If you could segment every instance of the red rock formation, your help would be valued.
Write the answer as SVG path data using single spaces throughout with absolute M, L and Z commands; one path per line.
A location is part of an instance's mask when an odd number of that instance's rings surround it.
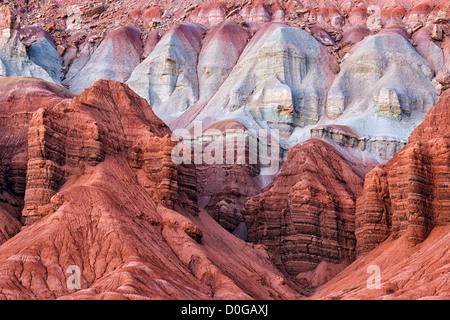
M 20 20 L 19 16 L 16 15 L 13 9 L 13 6 L 9 5 L 4 5 L 0 6 L 0 15 L 2 18 L 0 22 L 0 31 L 2 31 L 5 29 L 11 29 L 15 30 L 19 29 L 20 25 Z
M 322 261 L 338 264 L 353 259 L 356 242 L 354 235 L 354 213 L 356 199 L 362 190 L 363 178 L 358 168 L 351 164 L 335 149 L 330 145 L 320 140 L 313 139 L 290 149 L 287 160 L 283 165 L 281 172 L 276 176 L 271 184 L 262 190 L 261 194 L 247 200 L 243 212 L 248 228 L 249 241 L 264 244 L 273 256 L 275 263 L 289 274 L 294 276 L 301 272 L 309 271 L 313 269 Z
M 450 130 L 448 123 L 450 116 L 449 108 L 450 102 L 450 92 L 446 91 L 441 97 L 438 103 L 427 115 L 423 123 L 415 129 L 409 139 L 408 143 L 394 158 L 384 165 L 377 167 L 366 176 L 364 191 L 358 202 L 356 213 L 356 223 L 357 251 L 361 253 L 370 251 L 390 236 L 397 238 L 403 235 L 407 238 L 410 245 L 415 245 L 425 240 L 432 229 L 437 226 L 449 224 L 450 220 L 449 194 L 448 185 L 450 177 L 449 165 L 450 161 Z
M 241 212 L 244 206 L 245 200 L 248 197 L 257 195 L 260 191 L 261 187 L 257 177 L 260 172 L 260 163 L 250 163 L 250 144 L 249 139 L 253 139 L 245 127 L 236 121 L 224 120 L 209 127 L 204 131 L 202 136 L 203 163 L 196 166 L 198 181 L 198 196 L 200 205 L 222 226 L 227 230 L 242 239 L 247 240 L 246 226 Z M 220 143 L 223 154 L 217 157 L 222 159 L 211 163 L 207 157 L 211 157 L 212 152 L 211 148 Z M 227 148 L 227 144 L 232 147 L 233 161 L 226 161 L 230 152 Z M 241 160 L 237 159 L 242 156 Z M 215 151 L 219 151 L 218 147 Z
M 23 220 L 27 226 L 12 239 L 0 246 L 0 299 L 87 299 L 149 298 L 158 299 L 228 299 L 271 298 L 290 299 L 300 297 L 270 262 L 265 250 L 239 240 L 223 229 L 196 205 L 196 174 L 192 167 L 174 164 L 170 158 L 173 145 L 168 127 L 154 115 L 146 101 L 135 94 L 125 85 L 116 82 L 100 80 L 82 94 L 70 100 L 66 99 L 36 111 L 31 117 L 28 133 L 28 159 L 27 182 Z M 0 239 L 10 225 L 3 224 L 0 228 Z M 0 205 L 0 219 L 4 214 L 3 205 Z
M 316 289 L 310 299 L 330 299 L 337 300 L 341 299 L 360 300 L 370 299 L 383 300 L 448 300 L 450 296 L 450 283 L 448 275 L 450 271 L 449 260 L 449 250 L 450 234 L 448 226 L 437 226 L 430 234 L 425 241 L 419 245 L 411 247 L 404 236 L 392 241 L 386 241 L 369 253 L 359 256 L 358 259 L 326 284 Z M 378 288 L 376 280 L 377 275 L 380 281 Z
M 382 22 L 385 27 L 397 27 L 401 25 L 402 24 L 402 20 L 405 15 L 406 11 L 403 7 L 386 7 L 381 9 L 381 14 Z
M 0 176 L 0 244 L 20 231 L 20 225 L 19 221 L 26 187 L 26 177 L 28 153 L 28 133 L 29 121 L 33 113 L 40 108 L 45 108 L 58 103 L 64 99 L 73 97 L 70 92 L 56 85 L 41 80 L 30 78 L 2 78 L 0 82 L 0 161 L 1 165 Z
M 357 200 L 356 217 L 356 232 L 358 259 L 317 291 L 310 299 L 449 299 L 450 295 L 449 263 L 450 259 L 449 243 L 450 239 L 450 192 L 448 187 L 450 179 L 450 128 L 448 124 L 450 117 L 450 92 L 446 90 L 440 98 L 439 102 L 428 114 L 422 124 L 413 131 L 406 146 L 389 162 L 372 170 L 366 177 L 362 196 Z M 375 274 L 373 270 L 378 270 L 379 286 L 372 286 Z
M 104 81 L 100 81 L 70 102 L 66 101 L 52 108 L 42 109 L 35 113 L 31 119 L 28 135 L 28 154 L 27 187 L 23 217 L 24 224 L 28 225 L 48 213 L 51 198 L 66 181 L 68 176 L 82 172 L 86 167 L 95 166 L 104 161 L 107 154 L 114 153 L 130 153 L 131 160 L 136 168 L 142 169 L 147 176 L 149 186 L 163 190 L 158 196 L 170 203 L 176 191 L 172 191 L 171 177 L 177 177 L 172 166 L 163 166 L 162 162 L 170 163 L 170 150 L 159 149 L 154 146 L 149 147 L 148 142 L 139 141 L 139 133 L 149 130 L 161 137 L 170 133 L 167 127 L 151 111 L 146 101 L 139 97 L 124 86 Z M 148 157 L 156 158 L 150 162 Z
M 170 158 L 173 143 L 170 130 L 152 113 L 150 106 L 122 83 L 99 81 L 75 99 L 67 90 L 36 79 L 0 79 L 0 298 L 297 298 L 270 262 L 263 249 L 242 242 L 220 228 L 210 215 L 226 229 L 242 237 L 244 198 L 251 195 L 244 212 L 249 225 L 250 240 L 267 246 L 280 270 L 295 277 L 304 287 L 325 283 L 359 253 L 365 254 L 336 281 L 315 297 L 388 297 L 393 290 L 396 297 L 446 296 L 447 279 L 449 193 L 448 93 L 444 93 L 450 86 L 449 0 L 164 1 L 148 0 L 94 1 L 2 1 L 0 6 L 0 36 L 7 42 L 13 33 L 17 42 L 11 45 L 11 53 L 0 59 L 0 74 L 10 74 L 7 60 L 19 51 L 24 63 L 17 63 L 17 70 L 31 61 L 45 69 L 55 71 L 57 83 L 64 72 L 66 84 L 79 93 L 99 78 L 125 81 L 143 58 L 152 56 L 135 81 L 142 81 L 141 96 L 146 96 L 157 114 L 174 128 L 184 128 L 206 110 L 210 113 L 201 119 L 220 131 L 227 128 L 240 129 L 236 121 L 219 119 L 237 119 L 250 128 L 255 120 L 235 108 L 249 101 L 260 111 L 279 110 L 284 116 L 272 119 L 269 111 L 260 118 L 273 128 L 289 129 L 283 132 L 287 141 L 292 128 L 283 118 L 293 115 L 302 120 L 286 148 L 307 138 L 310 128 L 305 123 L 321 124 L 311 130 L 312 137 L 328 140 L 336 149 L 315 139 L 292 149 L 282 173 L 259 195 L 261 184 L 268 183 L 256 175 L 261 172 L 258 165 L 175 165 Z M 397 120 L 404 119 L 408 128 L 380 125 L 381 137 L 357 129 L 378 127 L 369 122 L 361 109 L 361 118 L 353 123 L 326 120 L 321 101 L 317 108 L 308 107 L 331 96 L 329 88 L 339 72 L 339 63 L 346 61 L 364 38 L 398 33 L 414 54 L 416 51 L 425 58 L 405 65 L 417 66 L 431 79 L 424 84 L 402 87 L 412 73 L 400 73 L 401 58 L 389 74 L 402 75 L 396 84 L 383 76 L 383 90 L 374 98 L 381 101 L 378 116 L 392 112 Z M 327 81 L 311 81 L 309 70 L 316 62 L 299 63 L 306 55 L 290 46 L 276 51 L 290 40 L 288 31 L 260 51 L 254 50 L 250 60 L 240 53 L 251 51 L 274 22 L 302 28 L 323 44 L 317 57 L 322 65 Z M 371 166 L 370 150 L 389 158 L 398 151 L 400 137 L 387 137 L 401 132 L 402 142 L 442 93 L 441 106 L 432 110 L 423 125 L 411 135 L 409 144 L 390 163 L 376 168 L 367 177 L 363 196 L 355 202 L 361 191 L 362 178 L 367 169 L 353 163 L 362 160 Z M 385 279 L 389 279 L 383 293 L 370 294 L 359 290 L 335 293 L 353 285 L 350 269 L 359 280 L 364 280 L 366 261 L 382 265 Z M 355 59 L 356 78 L 364 81 L 377 74 L 374 68 L 384 51 L 376 52 L 367 64 Z M 77 294 L 65 286 L 67 266 L 76 265 L 82 267 L 82 289 Z M 229 95 L 217 95 L 213 103 L 208 103 L 224 84 L 234 101 L 231 110 L 216 109 Z M 254 73 L 228 78 L 248 61 L 259 61 Z M 346 80 L 334 94 L 343 107 L 356 93 L 345 93 Z M 53 60 L 36 46 L 42 39 L 51 44 L 56 55 Z M 407 277 L 420 267 L 434 275 Z M 317 41 L 301 42 L 298 48 L 312 49 Z M 286 87 L 286 80 L 293 75 L 302 75 Z M 392 62 L 399 56 L 394 51 L 385 61 Z M 393 48 L 389 42 L 372 48 Z M 391 258 L 403 259 L 400 263 L 389 264 Z M 342 63 L 340 73 L 347 74 L 346 65 Z M 305 85 L 301 92 L 294 92 L 299 84 Z M 417 117 L 413 105 L 424 113 Z M 317 83 L 325 86 L 319 91 L 314 88 Z M 377 51 L 369 49 L 364 58 Z M 420 259 L 422 253 L 433 257 Z

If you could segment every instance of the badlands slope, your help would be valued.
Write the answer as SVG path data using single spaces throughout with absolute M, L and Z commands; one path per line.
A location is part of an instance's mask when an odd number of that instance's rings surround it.
M 308 297 L 315 299 L 421 299 L 450 297 L 448 237 L 449 233 L 449 169 L 450 5 L 448 1 L 376 0 L 346 1 L 237 1 L 39 1 L 0 2 L 0 299 L 298 299 Z M 243 136 L 247 141 L 230 149 L 234 155 L 244 150 L 243 163 L 175 163 L 171 154 L 180 137 L 208 153 L 208 141 L 221 142 Z M 273 150 L 269 167 L 260 153 L 255 163 L 250 163 L 253 142 L 260 148 Z M 373 289 L 367 285 L 369 265 L 381 271 L 381 288 Z M 217 159 L 225 159 L 227 154 L 217 154 Z M 68 283 L 76 275 L 75 287 Z

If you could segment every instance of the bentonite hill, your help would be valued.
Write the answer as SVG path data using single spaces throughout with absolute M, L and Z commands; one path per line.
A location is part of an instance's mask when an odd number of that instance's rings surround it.
M 450 62 L 450 2 L 446 0 L 279 0 L 236 1 L 162 0 L 74 1 L 2 0 L 0 10 L 0 299 L 284 299 L 450 299 Z

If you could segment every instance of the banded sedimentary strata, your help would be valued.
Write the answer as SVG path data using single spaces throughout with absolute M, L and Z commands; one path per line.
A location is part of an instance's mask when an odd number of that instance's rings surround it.
M 448 296 L 448 114 L 442 104 L 448 105 L 450 47 L 449 2 L 444 0 L 278 1 L 151 1 L 133 0 L 110 1 L 6 1 L 0 7 L 0 298 L 107 298 L 198 299 L 299 298 L 298 283 L 310 291 L 328 281 L 313 298 L 420 298 Z M 216 133 L 201 137 L 202 151 L 211 151 L 206 142 L 223 139 L 225 131 L 266 129 L 282 146 L 285 154 L 291 149 L 283 170 L 273 180 L 262 163 L 204 164 L 174 164 L 172 128 L 191 130 L 198 121 Z M 382 275 L 382 289 L 366 289 L 367 266 L 379 265 Z M 65 283 L 74 269 L 80 271 L 80 291 Z M 441 95 L 441 102 L 402 147 Z M 392 161 L 369 172 L 362 191 L 363 176 L 377 163 L 384 163 L 393 157 Z M 78 97 L 49 81 L 76 91 Z M 229 233 L 256 243 L 246 243 Z M 37 78 L 8 78 L 13 75 Z
M 449 205 L 450 195 L 448 190 L 450 154 L 448 117 L 449 113 L 450 93 L 444 93 L 437 104 L 427 115 L 423 123 L 416 128 L 410 137 L 407 145 L 391 160 L 387 164 L 377 167 L 367 175 L 363 194 L 358 200 L 356 215 L 356 234 L 358 242 L 357 248 L 359 253 L 367 252 L 373 249 L 391 235 L 395 238 L 405 235 L 411 245 L 421 243 L 428 235 L 435 226 L 449 224 Z
M 68 73 L 64 82 L 69 89 L 79 94 L 99 79 L 110 80 L 114 80 L 122 82 L 126 82 L 135 68 L 141 61 L 141 56 L 143 52 L 143 45 L 141 39 L 141 32 L 137 29 L 130 27 L 121 27 L 110 32 L 96 49 L 82 67 L 78 67 L 75 72 Z
M 0 243 L 2 243 L 20 231 L 21 224 L 19 222 L 24 203 L 23 199 L 26 191 L 27 183 L 28 139 L 29 120 L 38 109 L 51 106 L 65 99 L 72 98 L 72 93 L 52 83 L 33 78 L 2 78 L 0 82 L 0 159 L 1 166 L 0 183 L 0 209 L 2 216 L 0 227 Z
M 176 169 L 170 165 L 170 148 L 159 150 L 153 146 L 149 151 L 149 141 L 144 142 L 140 141 L 139 133 L 151 129 L 155 134 L 168 135 L 169 131 L 158 118 L 149 116 L 150 110 L 146 110 L 147 103 L 124 86 L 104 81 L 99 81 L 81 95 L 77 96 L 71 101 L 63 101 L 52 108 L 38 110 L 30 120 L 28 134 L 27 188 L 22 219 L 25 225 L 31 224 L 53 209 L 52 198 L 72 174 L 76 174 L 90 167 L 94 167 L 105 160 L 106 155 L 110 153 L 127 153 L 132 149 L 131 158 L 135 168 L 144 171 L 143 181 L 155 189 L 162 191 L 154 195 L 159 199 L 164 198 L 166 203 L 173 206 L 172 200 L 177 194 L 177 178 Z M 142 124 L 138 121 L 146 115 Z M 133 144 L 126 143 L 132 139 Z
M 310 125 L 342 125 L 350 127 L 361 140 L 381 141 L 387 138 L 386 144 L 402 144 L 442 93 L 450 85 L 447 54 L 448 6 L 444 1 L 436 0 L 417 4 L 412 1 L 393 2 L 375 1 L 349 2 L 286 2 L 256 1 L 245 3 L 224 1 L 211 3 L 195 2 L 187 6 L 182 2 L 146 3 L 136 0 L 128 0 L 123 3 L 78 3 L 74 2 L 39 4 L 17 3 L 15 6 L 27 29 L 44 29 L 55 38 L 53 44 L 41 36 L 24 38 L 29 48 L 28 56 L 58 81 L 62 73 L 64 84 L 79 94 L 97 79 L 109 79 L 124 82 L 148 101 L 158 116 L 172 128 L 190 128 L 195 121 L 205 121 L 205 127 L 222 120 L 234 120 L 251 129 L 279 130 L 282 134 L 281 143 L 285 150 L 309 138 Z M 389 153 L 382 146 L 367 149 L 376 158 L 386 159 Z M 45 9 L 47 20 L 43 21 L 40 14 L 30 14 Z M 55 52 L 61 55 L 62 66 Z M 263 69 L 269 64 L 270 70 Z
M 99 80 L 75 98 L 56 99 L 32 113 L 24 125 L 29 127 L 23 136 L 27 138 L 28 155 L 23 158 L 28 164 L 26 172 L 27 180 L 22 220 L 26 226 L 19 233 L 0 247 L 0 299 L 140 299 L 144 298 L 165 299 L 219 299 L 282 298 L 291 299 L 300 297 L 283 276 L 271 263 L 264 249 L 244 242 L 223 229 L 197 204 L 196 173 L 193 167 L 174 164 L 170 157 L 174 145 L 169 128 L 152 112 L 147 103 L 127 86 L 118 82 Z M 21 227 L 17 217 L 9 216 L 16 224 L 4 223 L 5 206 L 0 202 L 0 238 Z M 70 282 L 72 277 L 78 277 L 78 281 Z M 5 177 L 1 174 L 2 190 Z
M 190 140 L 183 139 L 183 143 L 189 145 L 194 150 L 200 150 L 199 155 L 194 155 L 193 159 L 202 157 L 195 165 L 197 174 L 198 198 L 199 205 L 205 209 L 219 224 L 231 233 L 244 240 L 247 240 L 247 228 L 241 212 L 244 206 L 245 199 L 250 196 L 254 196 L 259 193 L 264 182 L 259 175 L 264 167 L 270 166 L 271 162 L 260 161 L 260 148 L 268 148 L 258 140 L 257 132 L 253 133 L 236 121 L 225 120 L 214 124 L 199 133 L 197 137 L 195 131 Z M 280 153 L 274 157 L 277 162 L 271 164 L 279 168 Z M 271 154 L 265 153 L 264 160 L 268 160 Z M 272 175 L 279 171 L 275 169 Z M 278 145 L 277 151 L 281 151 Z
M 317 123 L 325 107 L 324 97 L 326 92 L 329 79 L 333 75 L 331 63 L 326 58 L 327 54 L 321 49 L 321 45 L 310 35 L 302 30 L 285 26 L 280 24 L 270 24 L 261 29 L 245 48 L 237 64 L 223 84 L 194 120 L 199 121 L 210 122 L 224 116 L 239 121 L 249 128 L 279 129 L 281 134 L 289 136 L 296 126 L 303 126 Z
M 354 235 L 354 212 L 356 205 L 356 200 L 362 190 L 363 176 L 358 168 L 353 165 L 332 146 L 320 140 L 312 139 L 302 144 L 298 145 L 290 149 L 287 160 L 283 165 L 280 173 L 274 178 L 273 182 L 263 189 L 259 195 L 247 199 L 243 212 L 248 228 L 248 237 L 251 242 L 264 244 L 268 249 L 278 267 L 292 276 L 315 269 L 322 260 L 334 264 L 351 261 L 355 256 L 356 239 Z
M 149 101 L 155 113 L 169 124 L 176 118 L 197 101 L 199 96 L 199 89 L 197 71 L 197 62 L 201 47 L 202 36 L 205 30 L 201 26 L 189 23 L 173 27 L 159 42 L 148 57 L 140 64 L 135 68 L 127 83 L 134 91 Z
M 406 145 L 405 141 L 399 141 L 396 137 L 383 136 L 375 138 L 367 137 L 359 137 L 350 127 L 338 125 L 327 125 L 325 126 L 316 126 L 311 129 L 311 138 L 322 139 L 343 147 L 348 150 L 356 150 L 362 152 L 366 151 L 370 154 L 377 155 L 373 160 L 380 162 L 384 162 L 389 160 L 400 150 Z

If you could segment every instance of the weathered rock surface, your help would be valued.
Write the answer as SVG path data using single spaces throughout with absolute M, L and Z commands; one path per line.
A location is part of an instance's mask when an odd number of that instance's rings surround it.
M 34 25 L 51 33 L 62 57 L 64 82 L 72 90 L 79 93 L 97 79 L 110 79 L 125 82 L 134 73 L 128 84 L 151 104 L 158 116 L 173 129 L 189 127 L 195 120 L 204 121 L 206 126 L 221 120 L 236 120 L 253 129 L 281 130 L 282 146 L 287 149 L 310 138 L 309 131 L 311 125 L 344 125 L 352 128 L 359 138 L 390 143 L 397 140 L 396 150 L 402 146 L 413 129 L 423 120 L 423 116 L 437 100 L 437 96 L 450 87 L 448 56 L 449 10 L 446 1 L 438 0 L 417 3 L 413 1 L 292 1 L 277 3 L 269 1 L 236 2 L 226 1 L 210 2 L 156 1 L 126 0 L 119 3 L 73 1 L 45 3 L 15 3 L 25 24 Z M 45 42 L 32 43 L 29 52 L 31 60 L 44 67 L 53 79 L 60 78 L 61 68 L 54 49 Z M 376 158 L 383 162 L 392 157 L 390 151 L 380 147 L 367 150 Z M 307 67 L 304 71 L 291 72 L 299 66 L 291 65 L 295 54 Z M 306 40 L 301 46 L 292 34 L 302 34 Z M 261 71 L 266 62 L 278 66 L 271 70 Z M 284 31 L 272 33 L 274 21 Z M 48 59 L 33 58 L 47 52 Z M 258 66 L 250 60 L 262 58 Z M 289 52 L 286 57 L 280 58 L 282 52 Z M 138 33 L 145 42 L 141 43 Z M 405 60 L 398 58 L 399 53 Z
M 242 239 L 247 241 L 247 228 L 241 212 L 247 197 L 254 196 L 260 192 L 262 182 L 257 178 L 262 167 L 257 154 L 249 154 L 258 150 L 251 150 L 252 143 L 251 139 L 258 139 L 251 135 L 246 128 L 237 122 L 229 120 L 224 120 L 206 128 L 200 137 L 195 137 L 190 145 L 201 144 L 202 156 L 202 162 L 196 165 L 198 188 L 198 202 L 219 224 L 231 233 Z
M 221 2 L 211 3 L 206 5 L 195 8 L 190 15 L 191 21 L 202 25 L 207 28 L 212 28 L 217 26 L 221 24 L 226 18 L 227 13 L 227 9 L 225 3 Z
M 406 142 L 400 141 L 396 138 L 387 136 L 373 137 L 367 136 L 361 137 L 353 130 L 349 126 L 335 125 L 324 125 L 320 126 L 316 126 L 311 129 L 311 138 L 315 138 L 324 140 L 338 146 L 343 147 L 343 152 L 349 154 L 349 153 L 373 163 L 383 163 L 389 160 L 400 150 L 406 145 Z
M 19 222 L 23 204 L 23 199 L 26 188 L 26 177 L 28 154 L 28 135 L 29 121 L 33 113 L 39 109 L 54 105 L 66 98 L 72 98 L 72 93 L 54 84 L 33 78 L 0 78 L 0 161 L 1 165 L 0 176 L 0 244 L 7 240 L 20 231 L 21 224 Z
M 199 56 L 198 66 L 199 84 L 200 91 L 199 96 L 199 103 L 204 103 L 209 101 L 209 100 L 219 88 L 228 76 L 238 60 L 250 36 L 247 30 L 232 23 L 228 23 L 209 31 L 203 43 L 202 49 Z
M 422 244 L 411 247 L 405 236 L 391 241 L 386 241 L 369 253 L 359 256 L 356 261 L 323 286 L 319 287 L 309 299 L 354 299 L 393 300 L 397 299 L 404 300 L 432 300 L 441 299 L 448 300 L 450 296 L 450 284 L 448 275 L 450 271 L 449 263 L 450 255 L 449 249 L 450 233 L 447 226 L 436 226 Z M 380 284 L 379 288 L 375 287 L 377 283 L 375 279 L 379 275 Z
M 43 68 L 31 61 L 28 56 L 26 47 L 20 40 L 20 34 L 19 30 L 20 26 L 20 20 L 18 16 L 16 16 L 11 6 L 2 4 L 0 6 L 0 15 L 1 19 L 0 28 L 0 77 L 7 77 L 24 76 L 40 78 L 44 80 L 60 83 L 60 79 L 54 78 Z
M 328 82 L 332 80 L 333 72 L 332 67 L 326 58 L 328 54 L 314 38 L 306 32 L 302 30 L 278 24 L 270 24 L 261 29 L 245 48 L 237 64 L 223 84 L 194 120 L 202 121 L 207 125 L 224 118 L 237 120 L 249 128 L 279 129 L 283 135 L 290 135 L 294 127 L 317 123 L 325 107 L 325 98 Z
M 165 34 L 147 58 L 135 68 L 127 83 L 134 91 L 149 101 L 155 113 L 162 119 L 169 124 L 188 108 L 198 100 L 199 90 L 197 71 L 197 62 L 201 47 L 202 36 L 204 29 L 198 25 L 188 23 L 175 27 Z
M 110 32 L 92 54 L 86 64 L 79 70 L 75 74 L 71 74 L 65 79 L 65 83 L 71 91 L 81 93 L 93 83 L 97 80 L 101 79 L 108 80 L 113 80 L 121 82 L 126 82 L 135 68 L 141 61 L 141 56 L 143 52 L 143 45 L 141 39 L 141 34 L 139 30 L 129 27 L 123 27 Z
M 62 63 L 60 55 L 56 47 L 54 40 L 49 33 L 40 28 L 32 26 L 25 26 L 20 29 L 21 41 L 27 46 L 29 46 L 28 50 L 28 54 L 31 61 L 40 66 L 48 73 L 55 83 L 60 84 L 63 76 L 62 69 Z
M 293 279 L 309 291 L 328 281 L 312 298 L 421 298 L 448 296 L 448 276 L 448 114 L 442 106 L 432 110 L 422 126 L 411 134 L 440 96 L 447 106 L 450 83 L 450 3 L 446 0 L 385 0 L 337 1 L 333 0 L 222 2 L 156 0 L 88 1 L 4 1 L 0 8 L 0 270 L 0 297 L 14 298 L 297 298 Z M 205 128 L 218 130 L 201 138 L 204 152 L 211 149 L 204 143 L 222 138 L 226 129 L 266 129 L 284 146 L 283 152 L 294 146 L 282 173 L 258 195 L 272 178 L 261 163 L 177 165 L 171 159 L 170 129 L 191 128 L 199 120 Z M 365 283 L 370 262 L 382 268 L 382 290 L 367 291 Z M 74 265 L 81 268 L 82 291 L 69 290 L 66 282 Z M 249 222 L 249 237 L 268 245 L 271 258 L 260 245 L 245 244 L 218 226 L 246 240 L 247 233 L 243 211 Z M 391 162 L 368 173 L 362 198 L 354 201 L 361 192 L 362 179 L 376 164 L 384 163 L 399 153 Z M 61 82 L 81 95 L 73 99 L 72 93 L 47 81 Z M 126 81 L 139 95 L 134 94 L 126 85 L 97 79 Z M 31 76 L 43 79 L 11 78 L 7 76 Z M 362 256 L 343 271 L 359 252 Z M 269 261 L 273 258 L 281 273 Z
M 356 215 L 356 234 L 358 242 L 357 248 L 359 253 L 367 252 L 373 249 L 391 235 L 395 238 L 404 236 L 412 246 L 426 239 L 431 230 L 435 227 L 441 225 L 448 225 L 450 221 L 450 193 L 448 189 L 448 184 L 450 177 L 449 165 L 450 161 L 450 129 L 448 125 L 450 99 L 450 95 L 447 91 L 441 97 L 438 103 L 427 115 L 423 123 L 415 129 L 409 139 L 408 143 L 394 158 L 384 165 L 377 167 L 367 175 L 363 194 L 358 200 Z
M 320 140 L 311 139 L 303 144 L 291 148 L 281 171 L 267 187 L 257 196 L 247 199 L 243 213 L 247 224 L 249 241 L 264 244 L 268 249 L 278 267 L 293 276 L 312 270 L 318 266 L 322 260 L 334 264 L 347 263 L 355 257 L 356 239 L 354 235 L 354 216 L 356 201 L 362 190 L 363 182 L 363 176 L 360 168 L 352 164 L 330 145 Z
M 259 30 L 265 24 L 271 22 L 271 17 L 268 8 L 263 1 L 253 1 L 245 5 L 240 12 L 241 16 L 247 25 L 249 26 L 250 30 L 255 31 Z
M 211 29 L 203 40 L 202 47 L 198 59 L 197 71 L 199 86 L 199 95 L 198 99 L 193 106 L 188 109 L 169 125 L 174 128 L 184 128 L 190 124 L 204 108 L 205 106 L 221 86 L 235 66 L 250 37 L 249 31 L 231 22 L 225 23 L 218 27 Z
M 196 174 L 186 165 L 175 165 L 170 159 L 173 143 L 168 127 L 153 114 L 146 101 L 119 82 L 101 80 L 96 82 L 81 95 L 74 98 L 61 100 L 53 105 L 40 108 L 31 116 L 28 132 L 28 154 L 27 185 L 22 219 L 26 226 L 19 234 L 0 246 L 0 297 L 4 299 L 146 299 L 252 299 L 291 299 L 300 297 L 270 261 L 265 250 L 238 239 L 223 229 L 202 209 L 196 205 Z M 2 233 L 9 225 L 2 223 Z M 0 214 L 5 214 L 1 205 Z
M 52 108 L 38 110 L 30 120 L 30 127 L 28 131 L 28 153 L 27 186 L 22 220 L 26 226 L 52 211 L 53 205 L 51 199 L 72 174 L 80 174 L 86 167 L 95 166 L 104 161 L 107 154 L 132 151 L 130 157 L 135 157 L 136 167 L 144 166 L 144 172 L 149 172 L 147 179 L 154 180 L 155 185 L 148 182 L 150 186 L 160 189 L 162 194 L 157 194 L 156 198 L 165 198 L 169 204 L 176 192 L 172 190 L 173 184 L 168 181 L 163 181 L 165 176 L 170 177 L 174 175 L 174 168 L 162 165 L 155 160 L 170 162 L 170 152 L 156 149 L 152 155 L 154 164 L 160 168 L 161 172 L 152 174 L 151 164 L 145 167 L 146 145 L 148 141 L 143 142 L 138 139 L 131 140 L 135 143 L 127 146 L 127 139 L 139 138 L 138 134 L 142 131 L 150 130 L 155 134 L 161 136 L 170 134 L 168 128 L 147 108 L 148 104 L 124 86 L 120 86 L 115 83 L 110 83 L 102 80 L 76 97 L 71 101 L 64 101 Z M 137 127 L 131 126 L 137 122 Z
M 431 83 L 434 74 L 426 61 L 415 51 L 413 47 L 402 35 L 395 33 L 382 32 L 366 38 L 358 44 L 341 65 L 341 71 L 330 88 L 327 99 L 327 114 L 329 118 L 336 119 L 338 123 L 352 127 L 361 136 L 382 136 L 391 133 L 401 139 L 406 140 L 413 128 L 422 121 L 425 114 L 437 102 L 437 94 Z

